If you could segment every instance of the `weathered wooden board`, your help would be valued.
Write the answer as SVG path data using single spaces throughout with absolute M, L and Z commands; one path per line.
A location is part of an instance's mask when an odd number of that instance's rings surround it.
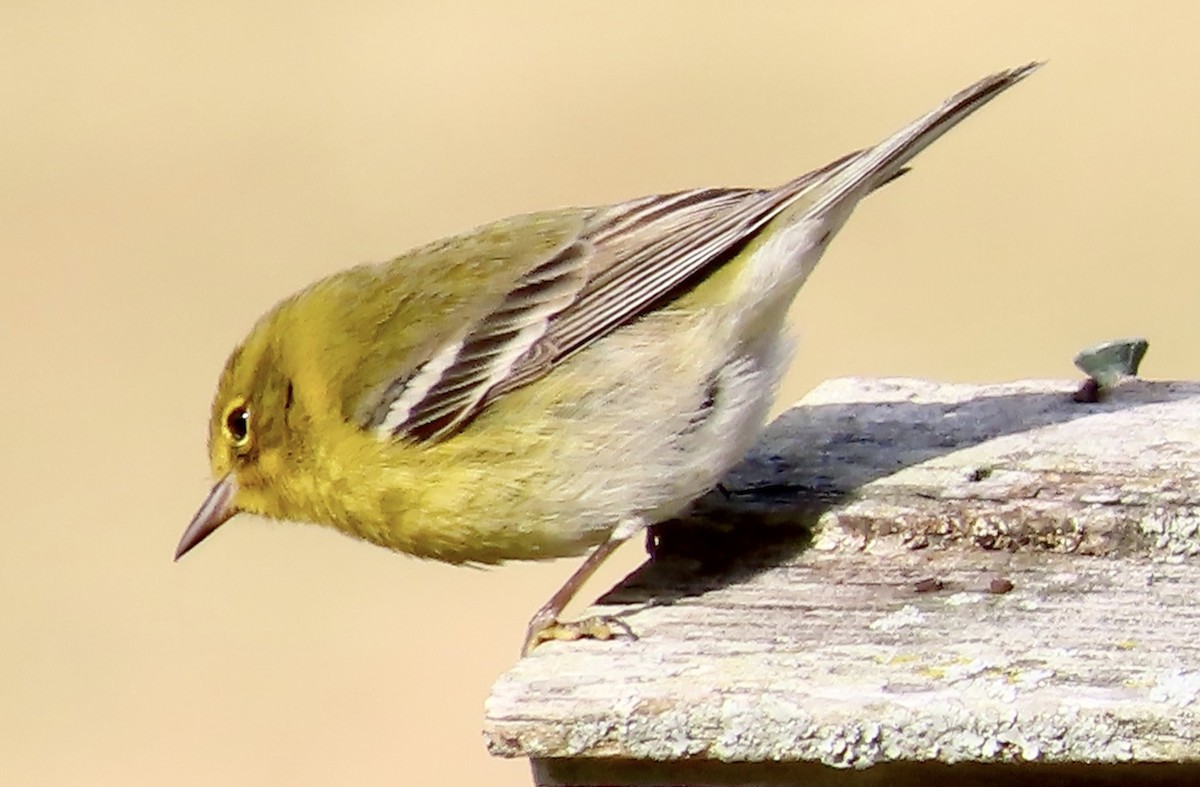
M 587 763 L 788 763 L 858 768 L 889 762 L 1200 763 L 1200 605 L 1200 469 L 1200 384 L 1128 381 L 1093 404 L 1075 402 L 1075 383 L 1032 381 L 990 386 L 948 385 L 912 380 L 846 380 L 827 382 L 779 419 L 720 491 L 705 497 L 693 519 L 660 527 L 655 557 L 589 612 L 618 615 L 640 635 L 637 641 L 547 643 L 499 679 L 487 704 L 485 738 L 493 754 L 534 758 L 544 781 L 564 757 Z

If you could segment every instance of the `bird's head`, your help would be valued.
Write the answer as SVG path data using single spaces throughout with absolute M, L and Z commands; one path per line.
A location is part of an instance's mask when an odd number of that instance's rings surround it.
M 213 401 L 208 440 L 210 459 L 215 484 L 182 536 L 174 557 L 179 559 L 237 513 L 244 512 L 278 518 L 287 516 L 286 495 L 290 460 L 297 455 L 295 443 L 301 438 L 296 428 L 299 417 L 293 382 L 282 368 L 280 349 L 272 337 L 278 335 L 271 328 L 272 319 L 269 315 L 228 358 Z

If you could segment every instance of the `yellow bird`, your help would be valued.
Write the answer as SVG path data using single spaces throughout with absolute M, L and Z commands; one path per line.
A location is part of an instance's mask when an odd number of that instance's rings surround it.
M 792 351 L 785 324 L 790 303 L 860 199 L 903 172 L 907 162 L 954 125 L 1039 67 L 1033 63 L 984 78 L 881 142 L 772 189 L 714 188 L 651 196 L 605 207 L 569 208 L 509 218 L 421 247 L 388 262 L 358 266 L 324 279 L 281 302 L 260 319 L 224 365 L 212 409 L 208 448 L 216 484 L 182 536 L 176 560 L 239 512 L 328 526 L 393 550 L 452 563 L 490 564 L 591 554 L 529 622 L 523 652 L 550 638 L 609 637 L 624 627 L 610 620 L 558 621 L 565 604 L 616 546 L 650 525 L 677 516 L 742 457 L 760 433 Z

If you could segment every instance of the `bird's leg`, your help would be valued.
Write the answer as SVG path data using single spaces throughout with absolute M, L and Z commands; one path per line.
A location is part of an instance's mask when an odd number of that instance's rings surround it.
M 647 522 L 640 517 L 630 517 L 619 522 L 606 541 L 597 546 L 567 580 L 535 614 L 528 624 L 522 655 L 528 655 L 541 643 L 551 640 L 574 640 L 584 638 L 607 640 L 622 635 L 636 640 L 636 636 L 626 624 L 610 616 L 595 616 L 576 621 L 562 622 L 558 618 L 566 606 L 605 560 L 626 540 L 646 528 Z

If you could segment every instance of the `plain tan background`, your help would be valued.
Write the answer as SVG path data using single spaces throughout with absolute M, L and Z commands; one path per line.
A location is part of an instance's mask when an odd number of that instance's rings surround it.
M 316 529 L 239 518 L 177 566 L 169 560 L 179 534 L 209 486 L 204 443 L 209 398 L 227 351 L 274 301 L 322 275 L 508 214 L 569 203 L 596 203 L 696 185 L 771 185 L 884 136 L 984 73 L 1039 57 L 1052 62 L 922 155 L 914 173 L 869 199 L 836 242 L 793 312 L 803 342 L 781 406 L 826 377 L 847 374 L 928 376 L 962 381 L 1075 375 L 1069 358 L 1086 343 L 1133 333 L 1152 339 L 1147 377 L 1196 377 L 1197 191 L 1200 175 L 1199 5 L 1179 3 L 728 3 L 472 4 L 452 10 L 430 3 L 7 3 L 0 7 L 0 323 L 2 528 L 0 534 L 0 783 L 31 785 L 527 785 L 527 764 L 489 759 L 479 740 L 482 707 L 490 682 L 513 661 L 527 616 L 573 567 L 573 561 L 479 571 L 422 563 Z M 636 546 L 621 555 L 626 569 L 639 560 Z

